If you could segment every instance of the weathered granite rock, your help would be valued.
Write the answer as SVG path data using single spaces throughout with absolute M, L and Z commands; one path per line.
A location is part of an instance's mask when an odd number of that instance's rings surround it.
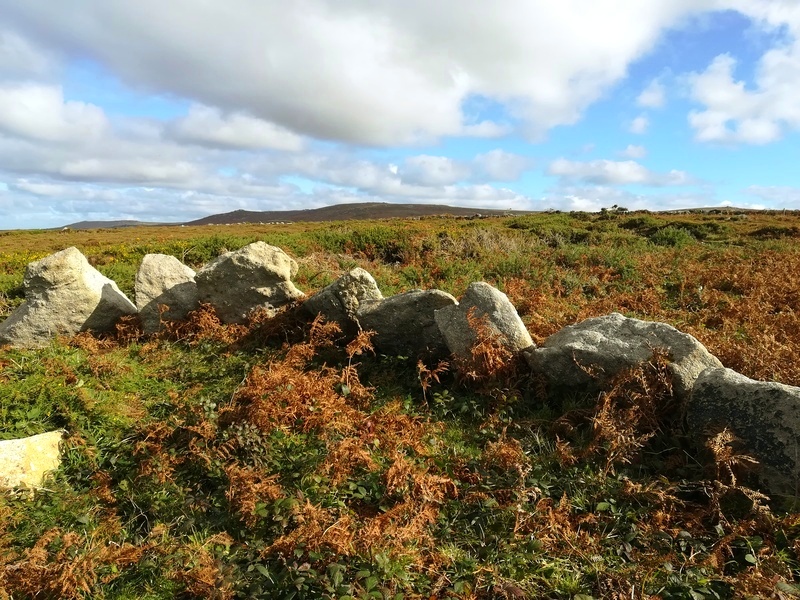
M 184 320 L 189 312 L 196 309 L 199 304 L 194 270 L 180 262 L 176 257 L 162 254 L 147 254 L 143 259 L 135 278 L 135 297 L 144 331 L 148 333 L 157 333 L 162 327 L 162 320 Z M 159 312 L 162 305 L 169 307 L 163 313 Z
M 77 248 L 71 247 L 29 264 L 24 277 L 25 301 L 0 326 L 0 344 L 34 348 L 43 346 L 56 335 L 73 335 L 81 331 L 110 331 L 121 316 L 137 312 L 135 305 L 121 292 L 115 283 L 93 268 Z
M 356 313 L 362 304 L 379 301 L 384 299 L 372 275 L 362 268 L 355 268 L 338 279 L 304 302 L 303 308 L 312 315 L 322 314 L 327 321 L 336 322 L 345 334 L 350 335 L 357 333 L 360 327 Z
M 507 346 L 512 352 L 519 352 L 534 345 L 533 341 L 514 307 L 505 294 L 485 282 L 473 282 L 469 287 L 458 305 L 446 307 L 436 311 L 435 320 L 452 355 L 465 359 L 471 357 L 471 350 L 477 340 L 476 332 L 469 326 L 468 314 L 473 314 L 476 318 L 484 319 L 487 325 L 504 339 Z
M 243 323 L 254 309 L 263 308 L 268 310 L 277 308 L 305 295 L 295 287 L 290 278 L 297 274 L 298 264 L 281 249 L 259 241 L 250 244 L 236 251 L 225 253 L 201 269 L 196 275 L 199 302 L 212 304 L 224 323 Z
M 372 341 L 377 351 L 389 355 L 417 356 L 422 354 L 439 355 L 446 353 L 447 349 L 444 339 L 436 323 L 434 315 L 437 310 L 445 307 L 458 305 L 456 299 L 451 295 L 439 290 L 414 290 L 393 296 L 380 301 L 362 304 L 357 312 L 357 318 L 364 330 L 374 330 L 376 334 Z
M 772 382 L 762 382 L 753 380 L 732 370 L 723 368 L 710 368 L 703 371 L 696 380 L 687 407 L 687 421 L 692 433 L 703 440 L 706 433 L 714 433 L 727 426 L 743 443 L 743 452 L 756 458 L 760 462 L 759 475 L 764 488 L 770 493 L 800 496 L 800 388 Z
M 0 441 L 0 488 L 6 489 L 15 487 L 32 488 L 41 487 L 46 474 L 59 468 L 61 458 L 59 445 L 63 435 L 63 431 L 54 431 L 25 438 Z
M 669 350 L 670 360 L 669 368 L 673 377 L 673 388 L 677 397 L 686 398 L 698 376 L 705 368 L 722 366 L 718 359 L 708 352 L 706 348 L 692 336 L 681 332 L 666 323 L 642 321 L 613 313 L 609 315 L 589 319 L 567 327 L 547 338 L 541 347 L 526 352 L 526 358 L 533 371 L 544 375 L 550 384 L 557 388 L 582 388 L 592 392 L 599 389 L 612 377 L 624 370 L 651 359 L 654 349 L 663 348 Z M 589 375 L 581 366 L 593 368 L 594 375 Z

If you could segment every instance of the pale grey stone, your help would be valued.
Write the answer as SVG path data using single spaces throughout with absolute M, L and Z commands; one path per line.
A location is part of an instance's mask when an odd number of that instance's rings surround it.
M 222 321 L 226 323 L 243 323 L 254 310 L 259 308 L 272 310 L 303 297 L 303 293 L 294 286 L 291 279 L 297 272 L 298 264 L 281 249 L 259 241 L 248 245 L 238 250 L 223 254 L 200 270 L 195 277 L 200 302 L 211 304 L 216 310 Z
M 416 357 L 420 355 L 441 355 L 446 353 L 446 345 L 434 317 L 435 311 L 444 307 L 457 305 L 457 301 L 453 296 L 442 291 L 434 290 L 414 290 L 370 303 L 363 303 L 357 311 L 357 318 L 364 330 L 371 330 L 377 332 L 372 342 L 377 351 L 384 354 Z
M 59 468 L 61 461 L 60 443 L 64 432 L 60 430 L 18 439 L 0 441 L 0 488 L 4 489 L 15 488 L 24 488 L 33 489 L 41 487 L 46 476 L 51 472 Z
M 194 270 L 182 263 L 173 256 L 161 254 L 147 254 L 143 259 L 137 273 L 135 281 L 135 297 L 144 331 L 148 333 L 157 333 L 162 327 L 162 320 L 184 320 L 189 312 L 196 309 L 199 304 Z M 169 307 L 161 314 L 161 306 Z
M 120 316 L 137 313 L 136 306 L 119 290 L 118 285 L 93 268 L 77 248 L 71 247 L 29 264 L 24 277 L 25 300 L 0 326 L 0 344 L 9 344 L 19 347 L 41 347 L 56 335 L 73 335 L 82 331 L 105 331 L 113 329 Z
M 469 287 L 458 305 L 449 306 L 436 311 L 435 320 L 451 353 L 459 358 L 468 359 L 471 355 L 471 350 L 477 340 L 477 334 L 469 324 L 468 315 L 472 314 L 485 322 L 492 331 L 499 335 L 506 347 L 513 352 L 519 352 L 534 345 L 529 333 L 514 307 L 505 294 L 485 282 L 473 282 Z
M 622 371 L 633 367 L 652 358 L 654 349 L 666 349 L 669 354 L 669 369 L 673 377 L 673 388 L 677 397 L 686 398 L 697 376 L 707 367 L 722 367 L 721 363 L 695 338 L 665 323 L 644 321 L 626 317 L 616 312 L 609 315 L 589 319 L 563 329 L 545 340 L 541 347 L 525 352 L 526 358 L 533 371 L 544 376 L 551 385 L 557 388 L 580 388 L 590 391 L 598 390 L 610 379 Z M 591 375 L 581 367 L 589 368 Z
M 357 333 L 360 327 L 356 312 L 362 304 L 379 301 L 384 299 L 372 275 L 362 268 L 356 268 L 342 276 L 319 292 L 305 301 L 303 305 L 304 309 L 312 315 L 322 314 L 328 322 L 336 322 L 345 334 L 350 335 Z
M 693 435 L 702 440 L 726 427 L 742 441 L 741 451 L 752 456 L 759 461 L 758 473 L 764 488 L 769 493 L 790 495 L 796 497 L 800 494 L 800 388 L 773 382 L 755 381 L 730 369 L 720 368 L 710 368 L 703 371 L 696 380 L 687 408 L 687 422 Z

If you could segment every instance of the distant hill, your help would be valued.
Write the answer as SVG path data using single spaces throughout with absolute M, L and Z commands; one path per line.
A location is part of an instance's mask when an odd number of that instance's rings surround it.
M 75 229 L 79 230 L 88 229 L 111 228 L 118 228 L 144 226 L 161 225 L 165 223 L 158 223 L 144 222 L 133 220 L 116 220 L 114 221 L 82 221 L 65 226 L 64 229 Z
M 514 216 L 534 213 L 536 211 L 504 210 L 457 207 L 445 205 L 413 204 L 401 204 L 377 202 L 340 204 L 313 209 L 276 211 L 254 211 L 240 210 L 212 215 L 184 223 L 158 223 L 129 220 L 101 221 L 83 221 L 67 225 L 68 229 L 90 229 L 164 225 L 203 225 L 251 223 L 313 222 L 425 217 L 443 215 L 462 217 L 487 216 Z M 656 211 L 662 214 L 709 213 L 741 213 L 758 211 L 733 207 L 705 207 L 678 210 Z
M 313 209 L 280 211 L 254 211 L 238 210 L 227 213 L 213 215 L 184 224 L 189 225 L 286 222 L 315 222 L 349 220 L 366 220 L 388 218 L 402 218 L 441 215 L 463 216 L 467 217 L 477 215 L 497 216 L 527 214 L 529 211 L 500 210 L 457 207 L 442 205 L 380 203 L 379 202 L 366 203 L 342 204 Z
M 240 210 L 212 215 L 184 223 L 159 223 L 130 220 L 96 221 L 81 221 L 67 225 L 62 228 L 81 230 L 85 229 L 116 228 L 163 225 L 198 225 L 252 223 L 298 222 L 315 222 L 420 217 L 443 215 L 470 217 L 478 215 L 485 216 L 502 216 L 530 214 L 529 211 L 455 207 L 444 205 L 410 204 L 400 204 L 372 202 L 334 205 L 315 209 L 276 211 L 252 211 Z

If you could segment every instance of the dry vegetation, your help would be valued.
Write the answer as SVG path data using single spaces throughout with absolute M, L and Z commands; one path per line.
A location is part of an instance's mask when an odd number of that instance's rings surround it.
M 63 469 L 34 498 L 7 493 L 0 498 L 0 598 L 613 598 L 788 598 L 800 595 L 800 520 L 791 499 L 767 498 L 756 490 L 758 467 L 727 429 L 700 442 L 687 435 L 662 352 L 616 379 L 596 398 L 552 398 L 479 319 L 472 319 L 479 336 L 469 362 L 426 364 L 409 357 L 376 356 L 367 333 L 346 341 L 334 325 L 302 319 L 292 306 L 273 321 L 258 315 L 246 326 L 224 326 L 206 305 L 156 338 L 143 338 L 134 318 L 121 323 L 115 336 L 62 339 L 42 351 L 0 350 L 0 435 L 9 439 L 63 426 L 68 432 Z M 437 287 L 460 295 L 470 281 L 483 279 L 507 291 L 537 342 L 578 319 L 614 312 L 665 321 L 700 338 L 725 364 L 751 377 L 800 385 L 798 311 L 800 260 L 795 216 L 762 214 L 653 217 L 609 212 L 468 221 L 450 219 L 305 225 L 135 229 L 63 233 L 13 232 L 0 236 L 0 315 L 20 303 L 22 271 L 27 260 L 76 244 L 98 268 L 130 291 L 138 260 L 147 252 L 167 252 L 197 267 L 218 253 L 259 238 L 282 247 L 299 259 L 298 286 L 313 292 L 356 264 L 372 272 L 386 294 L 414 287 Z

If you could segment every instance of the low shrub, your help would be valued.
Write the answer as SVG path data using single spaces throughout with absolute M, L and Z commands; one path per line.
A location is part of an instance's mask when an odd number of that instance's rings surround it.
M 696 238 L 688 231 L 685 228 L 672 226 L 668 226 L 655 231 L 647 237 L 654 245 L 681 248 L 688 245 L 696 241 Z

